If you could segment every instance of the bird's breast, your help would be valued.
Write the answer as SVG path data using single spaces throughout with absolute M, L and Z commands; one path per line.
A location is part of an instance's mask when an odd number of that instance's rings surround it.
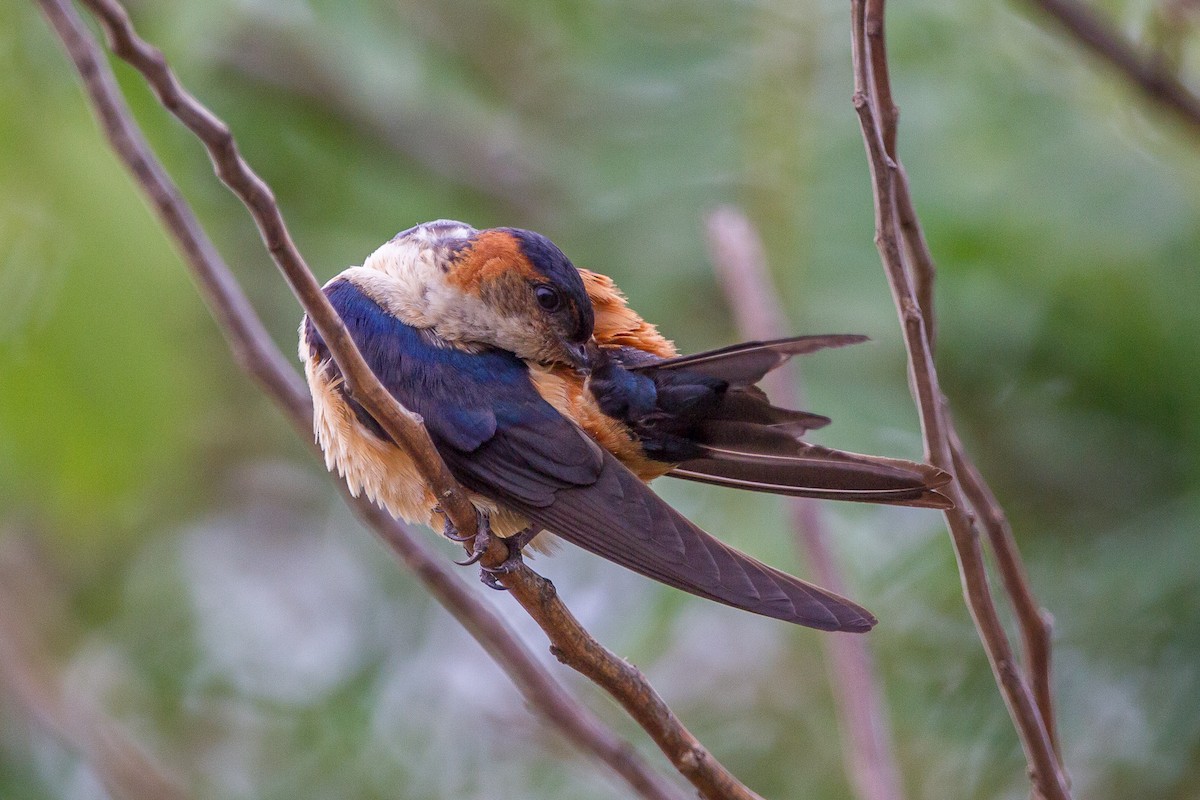
M 368 498 L 386 508 L 393 516 L 407 521 L 431 524 L 431 512 L 436 503 L 435 498 L 407 453 L 365 425 L 347 400 L 340 374 L 331 369 L 314 354 L 306 341 L 302 341 L 301 351 L 314 405 L 314 432 L 325 457 L 327 468 L 344 477 L 353 495 L 365 493 Z

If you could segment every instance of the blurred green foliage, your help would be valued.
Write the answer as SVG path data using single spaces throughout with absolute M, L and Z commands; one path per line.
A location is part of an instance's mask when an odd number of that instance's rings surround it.
M 343 512 L 320 467 L 234 366 L 170 244 L 101 140 L 64 59 L 31 4 L 8 4 L 0 45 L 0 301 L 0 567 L 13 548 L 32 548 L 46 572 L 28 606 L 7 610 L 35 621 L 68 685 L 133 730 L 200 797 L 622 797 L 627 791 L 540 725 L 477 648 Z M 836 418 L 822 442 L 912 458 L 920 451 L 894 314 L 874 248 L 867 170 L 851 105 L 846 9 L 833 2 L 332 2 L 138 3 L 131 9 L 143 33 L 166 52 L 191 90 L 229 121 L 248 158 L 272 185 L 302 249 L 323 280 L 362 258 L 396 231 L 438 216 L 539 229 L 581 264 L 613 275 L 643 313 L 690 351 L 736 336 L 708 263 L 703 215 L 719 203 L 739 203 L 761 228 L 795 330 L 868 332 L 876 343 L 805 364 L 810 406 Z M 1200 145 L 1052 31 L 1010 6 L 956 6 L 920 0 L 888 10 L 902 152 L 939 270 L 939 366 L 965 437 L 1013 518 L 1037 593 L 1056 618 L 1055 677 L 1065 754 L 1080 797 L 1195 797 L 1200 787 L 1200 378 L 1195 343 L 1200 337 Z M 574 552 L 537 562 L 601 638 L 645 668 L 685 721 L 736 773 L 767 797 L 841 798 L 849 793 L 816 634 L 749 617 L 661 589 Z M 1026 797 L 1023 758 L 960 599 L 953 556 L 933 514 L 893 509 L 828 507 L 854 593 L 882 619 L 872 637 L 909 797 Z M 287 353 L 300 313 L 266 257 L 244 212 L 217 183 L 200 148 L 165 116 L 134 74 L 117 67 L 137 116 Z M 86 762 L 0 698 L 0 798 L 103 797 Z M 775 563 L 800 570 L 775 500 L 662 482 L 662 493 L 711 530 Z M 557 671 L 645 751 L 645 739 L 588 687 Z M 1132 36 L 1143 28 L 1140 4 L 1106 4 Z M 1195 62 L 1195 46 L 1172 41 L 1178 64 Z M 505 598 L 488 596 L 519 626 L 528 627 Z

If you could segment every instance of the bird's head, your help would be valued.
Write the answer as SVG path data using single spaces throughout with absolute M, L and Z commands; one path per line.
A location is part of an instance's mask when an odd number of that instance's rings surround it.
M 444 340 L 465 348 L 492 346 L 510 351 L 524 359 L 544 364 L 563 363 L 585 371 L 589 366 L 586 347 L 593 334 L 594 312 L 579 272 L 557 246 L 541 234 L 514 228 L 478 230 L 458 221 L 440 220 L 407 229 L 379 248 L 364 264 L 342 273 L 382 306 L 408 324 L 431 330 Z

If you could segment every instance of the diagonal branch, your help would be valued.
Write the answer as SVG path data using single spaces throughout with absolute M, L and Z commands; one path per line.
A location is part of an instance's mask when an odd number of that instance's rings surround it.
M 843 741 L 843 763 L 860 800 L 900 800 L 904 794 L 889 732 L 883 698 L 875 676 L 874 662 L 865 637 L 831 636 L 822 638 Z M 785 316 L 767 266 L 763 245 L 752 223 L 737 208 L 724 207 L 711 212 L 706 223 L 712 259 L 742 336 L 746 340 L 772 340 L 788 335 Z M 845 594 L 843 576 L 831 552 L 827 525 L 819 503 L 807 498 L 786 498 L 798 545 L 818 584 L 838 594 Z M 769 395 L 787 407 L 802 408 L 804 404 L 798 386 L 799 371 L 794 361 L 767 376 Z
M 1148 55 L 1140 52 L 1098 13 L 1087 6 L 1074 0 L 1025 0 L 1028 4 L 1054 19 L 1071 37 L 1095 56 L 1105 61 L 1141 91 L 1150 101 L 1171 112 L 1189 127 L 1193 134 L 1200 134 L 1200 97 L 1181 82 L 1171 70 L 1169 60 L 1152 53 Z
M 967 465 L 964 454 L 955 455 L 956 436 L 938 383 L 927 319 L 932 319 L 932 265 L 915 214 L 895 151 L 897 110 L 892 102 L 884 42 L 884 0 L 852 0 L 852 53 L 855 89 L 853 100 L 860 121 L 872 177 L 876 224 L 876 240 L 901 321 L 909 362 L 910 383 L 918 408 L 929 461 L 950 472 Z M 1018 669 L 990 590 L 980 540 L 968 511 L 969 499 L 983 500 L 977 490 L 969 497 L 957 481 L 946 488 L 957 507 L 945 513 L 957 556 L 965 598 L 1029 764 L 1034 787 L 1045 800 L 1067 800 L 1070 796 L 1069 785 L 1051 736 L 1052 724 L 1046 716 L 1049 710 L 1036 700 L 1027 680 Z M 904 256 L 917 256 L 919 269 L 911 269 Z M 913 271 L 924 288 L 920 291 L 914 282 Z M 1008 553 L 1021 564 L 1014 550 Z
M 1004 512 L 978 469 L 967 454 L 953 423 L 949 405 L 942 396 L 939 410 L 948 433 L 954 462 L 954 471 L 979 524 L 988 537 L 1007 594 L 1014 610 L 1022 642 L 1026 675 L 1061 769 L 1062 763 L 1056 729 L 1050 667 L 1053 616 L 1040 607 L 1033 593 L 1013 534 Z M 872 78 L 877 96 L 885 98 L 884 147 L 893 164 L 895 200 L 898 218 L 896 227 L 903 244 L 906 263 L 911 271 L 912 291 L 923 320 L 931 354 L 936 348 L 936 316 L 933 299 L 936 267 L 915 210 L 907 174 L 896 151 L 899 110 L 891 99 L 890 78 L 885 54 L 882 2 L 878 2 L 879 24 L 867 27 Z M 875 2 L 867 5 L 868 13 Z
M 1062 758 L 1058 739 L 1051 679 L 1051 657 L 1053 616 L 1040 606 L 1034 595 L 1007 516 L 977 467 L 970 458 L 956 431 L 951 428 L 951 439 L 956 475 L 980 525 L 988 537 L 1005 590 L 1013 606 L 1022 642 L 1025 672 L 1061 768 Z
M 380 385 L 368 368 L 292 242 L 270 190 L 241 158 L 227 126 L 186 92 L 169 69 L 161 53 L 136 36 L 124 8 L 111 0 L 85 0 L 108 34 L 115 52 L 141 72 L 165 106 L 205 144 L 218 174 L 249 209 L 272 256 L 347 376 L 355 396 L 398 442 L 405 443 L 455 523 L 463 530 L 475 529 L 475 509 L 451 477 L 424 430 Z M 67 0 L 38 0 L 80 73 L 105 131 L 183 251 L 241 363 L 309 439 L 308 396 L 269 341 L 233 279 L 143 140 L 95 43 Z M 642 797 L 674 798 L 677 792 L 645 767 L 628 744 L 621 741 L 547 676 L 492 611 L 470 598 L 464 587 L 395 520 L 364 500 L 348 498 L 356 510 L 506 669 L 531 703 L 560 727 L 571 740 L 619 772 Z M 552 585 L 525 566 L 503 578 L 513 595 L 546 632 L 558 657 L 608 690 L 647 731 L 681 773 L 707 798 L 756 798 L 688 733 L 638 671 L 593 640 L 556 597 Z M 498 541 L 484 560 L 497 565 L 508 553 Z
M 476 512 L 465 491 L 453 479 L 418 418 L 406 410 L 379 384 L 293 242 L 270 188 L 245 162 L 227 125 L 187 92 L 170 69 L 162 53 L 138 37 L 123 6 L 111 0 L 89 0 L 84 4 L 96 15 L 108 37 L 113 52 L 140 71 L 162 104 L 205 144 L 218 176 L 249 210 L 270 255 L 333 354 L 351 395 L 375 417 L 390 437 L 409 453 L 421 474 L 426 477 L 444 511 L 460 531 L 477 530 Z M 499 562 L 503 546 L 498 543 L 494 550 Z

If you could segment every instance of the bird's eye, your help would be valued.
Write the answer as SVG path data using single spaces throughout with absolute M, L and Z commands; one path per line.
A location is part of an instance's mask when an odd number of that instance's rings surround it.
M 535 290 L 535 297 L 540 307 L 545 311 L 552 312 L 559 310 L 563 303 L 562 296 L 558 290 L 553 287 L 546 285 L 540 285 Z

